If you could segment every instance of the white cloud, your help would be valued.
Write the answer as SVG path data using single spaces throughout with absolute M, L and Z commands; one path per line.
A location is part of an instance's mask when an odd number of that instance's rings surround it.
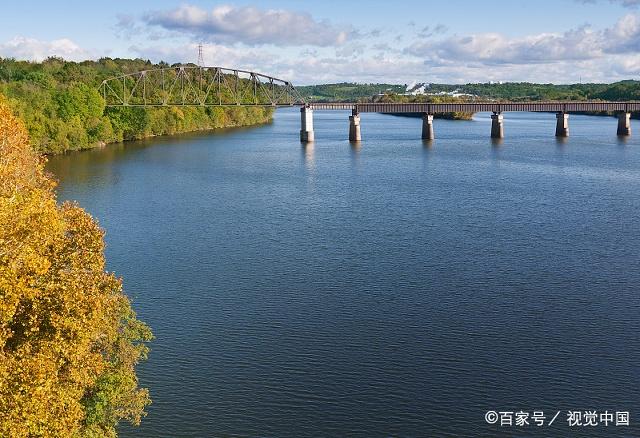
M 614 74 L 627 78 L 631 75 L 635 75 L 636 76 L 640 74 L 640 53 L 639 55 L 627 56 L 623 56 L 617 57 L 614 61 L 611 66 L 613 69 Z
M 244 69 L 278 77 L 298 85 L 344 81 L 371 82 L 379 82 L 383 81 L 402 82 L 409 77 L 424 76 L 426 68 L 421 61 L 404 57 L 394 58 L 377 58 L 369 57 L 358 59 L 358 63 L 352 63 L 347 59 L 330 56 L 331 50 L 323 49 L 328 55 L 322 56 L 316 52 L 314 56 L 280 56 L 276 48 L 269 50 L 208 44 L 204 46 L 204 59 L 206 65 Z M 197 53 L 196 43 L 176 46 L 133 46 L 129 49 L 136 55 L 153 61 L 184 62 L 184 53 Z
M 366 49 L 366 45 L 360 43 L 354 42 L 356 43 L 350 43 L 335 49 L 335 53 L 337 57 L 342 58 L 349 58 L 353 59 L 363 54 Z
M 414 43 L 405 50 L 410 54 L 425 57 L 428 63 L 439 65 L 454 62 L 478 62 L 486 64 L 515 64 L 544 63 L 556 61 L 579 60 L 593 59 L 602 56 L 603 48 L 600 40 L 602 35 L 594 32 L 587 26 L 560 34 L 546 33 L 518 38 L 510 38 L 498 33 L 486 33 L 464 36 L 453 36 L 442 40 L 419 42 Z
M 205 64 L 256 71 L 288 80 L 298 85 L 314 83 L 344 81 L 410 83 L 414 81 L 456 83 L 495 80 L 567 83 L 581 81 L 607 82 L 637 77 L 640 73 L 640 14 L 629 13 L 607 28 L 600 29 L 584 26 L 563 32 L 534 34 L 513 38 L 500 33 L 450 34 L 441 26 L 431 27 L 415 26 L 414 43 L 403 49 L 406 44 L 396 39 L 392 29 L 362 31 L 357 34 L 352 31 L 329 26 L 328 33 L 301 32 L 296 26 L 252 24 L 252 19 L 264 19 L 271 23 L 288 23 L 304 17 L 312 21 L 303 26 L 323 26 L 320 22 L 305 14 L 287 12 L 280 16 L 274 11 L 245 8 L 219 7 L 207 12 L 199 8 L 185 6 L 174 10 L 174 26 L 151 25 L 140 18 L 120 16 L 120 27 L 134 30 L 139 35 L 116 55 L 126 57 L 136 56 L 154 61 L 195 62 L 197 57 L 197 34 L 209 30 L 209 42 L 204 45 Z M 107 54 L 86 50 L 70 39 L 42 40 L 20 36 L 0 44 L 0 56 L 39 61 L 49 56 L 59 56 L 71 60 L 82 60 Z M 297 38 L 302 47 L 292 48 L 285 38 Z M 300 33 L 312 34 L 313 44 L 298 37 Z M 239 11 L 251 11 L 246 17 L 238 17 Z M 176 27 L 181 22 L 185 29 Z
M 609 0 L 609 3 L 616 4 L 618 4 L 624 7 L 629 8 L 635 8 L 639 6 L 640 4 L 640 0 Z M 576 0 L 577 2 L 585 4 L 593 4 L 598 2 L 598 0 Z
M 621 5 L 625 7 L 629 7 L 634 8 L 639 6 L 640 4 L 640 0 L 608 0 L 612 3 L 616 3 Z
M 278 46 L 297 46 L 308 45 L 325 47 L 344 44 L 354 33 L 351 28 L 340 29 L 329 22 L 316 20 L 309 14 L 277 9 L 264 10 L 252 7 L 218 6 L 209 11 L 192 5 L 183 5 L 173 10 L 149 12 L 142 17 L 142 22 L 149 26 L 180 33 L 214 42 L 241 43 L 252 45 L 272 44 Z
M 405 53 L 421 58 L 427 66 L 432 68 L 445 67 L 456 68 L 460 71 L 475 67 L 484 69 L 487 75 L 492 75 L 498 72 L 506 80 L 512 80 L 506 75 L 515 74 L 514 79 L 530 78 L 534 72 L 540 77 L 533 81 L 539 81 L 551 71 L 565 71 L 573 78 L 582 74 L 586 77 L 597 77 L 602 72 L 611 72 L 613 64 L 618 66 L 617 73 L 636 71 L 628 66 L 634 63 L 620 59 L 622 55 L 635 57 L 640 50 L 640 16 L 636 14 L 627 14 L 611 27 L 601 30 L 597 30 L 584 26 L 561 33 L 545 33 L 515 38 L 510 38 L 500 33 L 484 33 L 461 36 L 455 35 L 444 39 L 417 41 L 405 49 Z M 584 67 L 587 62 L 592 70 L 580 71 L 578 66 Z M 556 82 L 563 79 L 558 77 L 552 80 Z
M 50 56 L 57 56 L 69 60 L 79 61 L 87 59 L 91 57 L 88 51 L 84 49 L 70 39 L 65 38 L 49 41 L 45 41 L 21 36 L 17 36 L 4 43 L 0 43 L 0 56 L 7 58 L 12 58 L 36 61 L 41 61 Z
M 594 29 L 587 25 L 561 32 L 534 34 L 515 38 L 499 33 L 482 33 L 466 35 L 449 35 L 446 26 L 417 27 L 413 35 L 416 41 L 403 49 L 402 35 L 391 32 L 338 30 L 334 25 L 324 30 L 324 24 L 305 14 L 249 8 L 222 6 L 209 11 L 193 6 L 183 6 L 172 11 L 151 13 L 136 23 L 148 32 L 163 32 L 177 36 L 206 36 L 217 64 L 253 70 L 280 77 L 298 84 L 339 81 L 410 83 L 415 80 L 433 82 L 472 82 L 492 80 L 504 80 L 541 82 L 614 81 L 640 73 L 640 61 L 634 55 L 640 51 L 640 16 L 633 13 L 623 16 L 618 22 L 606 29 Z M 174 57 L 163 57 L 173 61 L 186 61 L 183 53 L 197 53 L 193 44 L 185 49 L 177 49 Z M 304 48 L 304 56 L 281 47 L 297 44 L 312 45 L 314 51 Z M 143 57 L 153 57 L 151 48 L 136 51 Z M 301 16 L 304 30 L 288 23 L 300 24 Z M 313 43 L 303 38 L 314 37 Z M 277 27 L 266 23 L 280 23 Z M 318 26 L 316 33 L 310 30 Z M 259 50 L 251 46 L 261 46 Z
M 207 65 L 242 69 L 255 71 L 290 81 L 297 85 L 345 81 L 398 83 L 425 82 L 453 83 L 482 82 L 493 80 L 565 83 L 574 82 L 609 82 L 630 78 L 640 73 L 640 53 L 636 55 L 609 54 L 593 59 L 561 60 L 545 63 L 506 63 L 489 65 L 481 61 L 468 62 L 464 60 L 434 63 L 425 62 L 423 59 L 392 51 L 376 51 L 358 55 L 357 60 L 335 57 L 331 49 L 316 49 L 302 57 L 299 52 L 289 57 L 276 48 L 263 49 L 209 44 L 204 46 L 204 58 Z M 194 61 L 198 46 L 194 43 L 174 46 L 134 46 L 129 49 L 135 55 L 155 61 L 179 62 Z M 192 59 L 185 59 L 185 53 L 193 54 Z
M 637 14 L 627 14 L 620 19 L 614 26 L 605 30 L 602 34 L 602 39 L 601 43 L 607 53 L 628 53 L 632 54 L 640 51 L 640 16 Z
M 230 47 L 218 44 L 207 44 L 203 46 L 203 55 L 204 61 L 207 66 L 214 66 L 232 68 L 255 71 L 262 73 L 269 74 L 270 72 L 264 70 L 263 66 L 270 65 L 277 56 L 262 50 L 243 48 Z M 182 62 L 180 63 L 197 62 L 196 55 L 198 51 L 197 43 L 170 46 L 166 45 L 139 46 L 135 45 L 128 49 L 136 56 L 146 59 L 150 59 L 156 62 L 163 61 L 171 63 Z M 185 54 L 191 54 L 185 59 Z

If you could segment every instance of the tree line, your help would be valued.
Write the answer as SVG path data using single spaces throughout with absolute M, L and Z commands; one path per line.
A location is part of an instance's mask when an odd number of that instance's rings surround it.
M 426 87 L 425 92 L 435 97 L 439 93 L 453 93 L 468 94 L 480 99 L 490 99 L 514 101 L 576 100 L 598 100 L 619 101 L 640 100 L 640 81 L 627 80 L 609 84 L 593 83 L 560 85 L 552 84 L 540 84 L 524 82 L 492 83 L 446 84 L 431 83 Z M 384 95 L 393 95 L 397 99 L 410 99 L 412 96 L 403 96 L 407 88 L 407 85 L 339 83 L 296 87 L 305 99 L 311 101 L 342 101 L 346 102 L 371 101 Z
M 170 66 L 163 62 L 156 64 L 140 59 L 120 59 L 102 58 L 97 61 L 71 62 L 59 58 L 51 57 L 40 63 L 0 58 L 0 94 L 5 95 L 11 108 L 25 122 L 35 151 L 42 153 L 55 153 L 90 148 L 110 143 L 161 135 L 170 135 L 185 132 L 264 123 L 270 120 L 273 112 L 270 108 L 224 107 L 212 107 L 124 108 L 106 107 L 98 88 L 104 79 L 122 74 Z

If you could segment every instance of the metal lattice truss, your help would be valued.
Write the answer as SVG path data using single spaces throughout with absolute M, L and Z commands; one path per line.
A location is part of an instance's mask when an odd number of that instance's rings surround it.
M 290 82 L 254 72 L 216 67 L 181 66 L 155 69 L 126 74 L 104 80 L 99 87 L 107 106 L 287 106 L 304 104 L 304 100 Z

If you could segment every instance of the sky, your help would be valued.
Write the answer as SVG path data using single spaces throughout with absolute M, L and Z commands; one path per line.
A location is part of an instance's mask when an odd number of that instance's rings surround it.
M 39 61 L 49 56 L 58 56 L 75 61 L 105 57 L 137 57 L 155 62 L 197 62 L 199 44 L 203 45 L 205 64 L 260 72 L 302 85 L 337 82 L 384 83 L 456 83 L 502 81 L 525 81 L 551 83 L 612 82 L 624 79 L 640 79 L 640 0 L 462 0 L 434 1 L 424 0 L 348 1 L 240 0 L 236 1 L 112 0 L 105 2 L 36 0 L 6 3 L 3 7 L 0 34 L 0 57 Z

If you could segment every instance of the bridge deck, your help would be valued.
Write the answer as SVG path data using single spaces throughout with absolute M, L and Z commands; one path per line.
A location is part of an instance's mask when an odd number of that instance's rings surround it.
M 606 111 L 613 112 L 633 112 L 640 111 L 640 102 L 635 101 L 623 102 L 584 102 L 567 101 L 563 102 L 506 102 L 502 103 L 490 102 L 446 103 L 308 103 L 309 108 L 316 110 L 354 110 L 360 113 L 368 112 L 389 113 L 426 113 L 433 114 L 437 113 L 460 112 L 474 113 L 479 112 L 511 112 L 515 111 L 528 112 L 602 112 Z

